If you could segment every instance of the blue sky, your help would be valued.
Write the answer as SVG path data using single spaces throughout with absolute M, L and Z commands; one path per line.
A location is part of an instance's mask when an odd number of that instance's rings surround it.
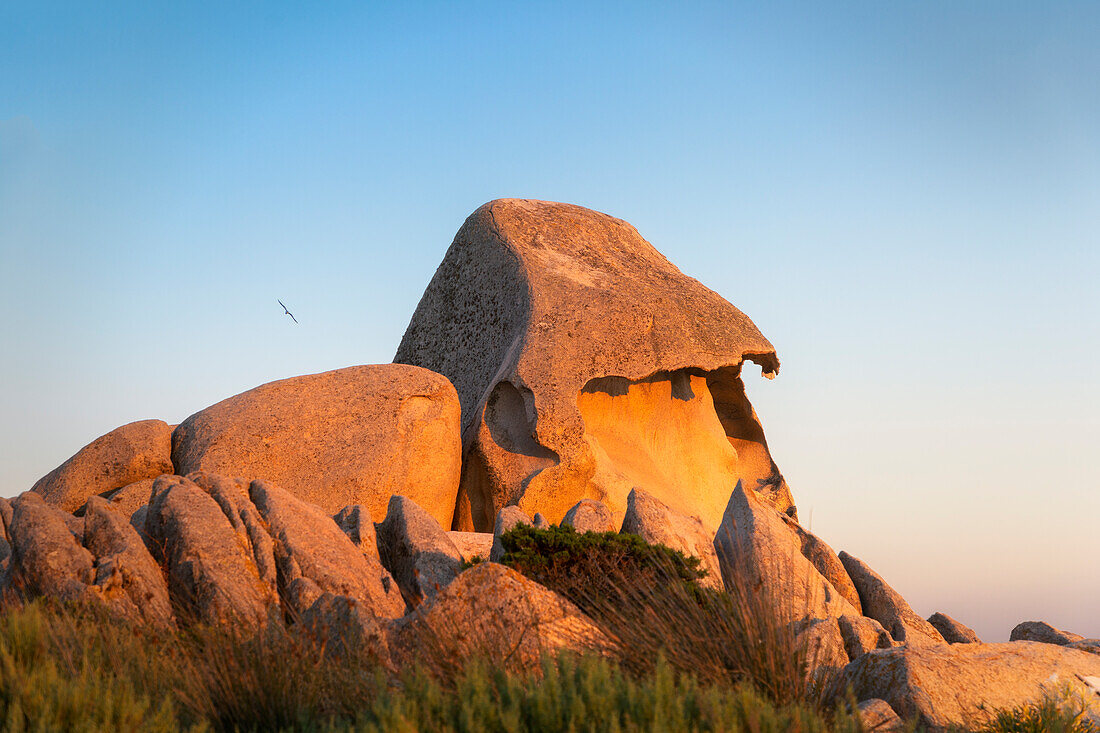
M 1100 11 L 1089 3 L 644 4 L 363 3 L 105 4 L 36 2 L 0 4 L 0 496 L 18 493 L 93 438 L 125 422 L 154 416 L 174 423 L 208 404 L 271 379 L 390 359 L 421 293 L 463 218 L 489 199 L 507 196 L 570 201 L 628 219 L 671 260 L 746 311 L 776 346 L 784 367 L 775 383 L 752 378 L 747 386 L 805 519 L 832 545 L 868 560 L 925 615 L 942 609 L 998 640 L 1019 620 L 1037 618 L 1099 637 L 1100 393 Z M 276 297 L 290 305 L 302 326 L 282 316 Z

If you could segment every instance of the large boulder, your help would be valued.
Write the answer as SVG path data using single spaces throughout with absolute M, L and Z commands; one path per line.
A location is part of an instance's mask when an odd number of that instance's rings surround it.
M 657 498 L 639 489 L 633 489 L 628 496 L 627 508 L 621 529 L 622 533 L 635 534 L 651 544 L 662 545 L 699 559 L 699 567 L 707 573 L 699 584 L 716 590 L 722 590 L 723 584 L 719 565 L 713 542 L 713 533 L 707 531 L 698 517 L 682 514 L 671 509 Z
M 1096 705 L 1100 698 L 1081 678 L 1100 676 L 1100 656 L 1034 641 L 990 644 L 979 643 L 919 646 L 908 645 L 870 652 L 853 661 L 844 669 L 842 682 L 851 685 L 857 700 L 883 699 L 904 719 L 916 718 L 921 726 L 932 731 L 945 731 L 953 725 L 972 726 L 988 718 L 992 710 L 1013 708 L 1038 701 L 1048 694 L 1059 695 L 1067 692 L 1091 703 L 1089 712 L 1095 722 L 1100 722 Z
M 179 474 L 197 471 L 269 481 L 332 515 L 350 504 L 367 506 L 374 521 L 383 519 L 390 495 L 399 494 L 413 498 L 445 527 L 451 528 L 461 466 L 460 409 L 454 389 L 445 377 L 408 365 L 373 365 L 353 367 L 276 381 L 229 398 L 188 417 L 173 433 L 172 456 Z
M 945 642 L 944 638 L 931 624 L 916 613 L 899 593 L 863 561 L 842 551 L 839 557 L 859 593 L 864 614 L 880 622 L 896 641 L 908 643 L 912 645 L 941 644 Z
M 119 512 L 104 498 L 96 496 L 88 500 L 84 517 L 84 546 L 95 556 L 94 583 L 100 598 L 116 616 L 157 626 L 169 626 L 174 620 L 166 583 L 161 570 L 148 551 L 138 534 L 128 521 L 129 517 Z
M 782 618 L 791 621 L 806 618 L 822 619 L 846 614 L 860 615 L 802 553 L 800 539 L 785 523 L 778 512 L 739 481 L 730 497 L 723 519 L 714 540 L 714 548 L 718 559 L 724 585 L 731 592 L 745 592 L 768 595 Z
M 392 496 L 385 519 L 376 526 L 379 552 L 383 566 L 391 572 L 410 608 L 415 608 L 426 599 L 430 599 L 456 578 L 461 570 L 463 561 L 462 554 L 451 540 L 448 534 L 430 514 L 406 496 Z
M 154 494 L 145 518 L 145 527 L 151 546 L 155 548 L 166 573 L 170 596 L 181 620 L 234 625 L 256 626 L 267 622 L 278 601 L 274 589 L 262 578 L 254 555 L 255 547 L 250 548 L 213 497 L 189 479 L 176 476 L 159 477 L 154 486 Z
M 378 617 L 395 618 L 403 615 L 405 605 L 396 584 L 378 560 L 371 558 L 352 542 L 334 520 L 318 507 L 299 500 L 289 493 L 267 482 L 253 481 L 250 486 L 250 496 L 275 542 L 275 557 L 279 573 L 279 585 L 292 613 L 302 613 L 326 593 L 344 597 L 356 602 Z
M 8 588 L 26 597 L 48 596 L 64 600 L 86 600 L 92 597 L 88 588 L 94 581 L 94 557 L 73 535 L 66 523 L 64 512 L 48 505 L 39 493 L 25 492 L 12 502 L 13 514 L 8 526 L 12 549 L 8 574 Z
M 72 513 L 82 506 L 89 497 L 106 493 L 135 482 L 173 472 L 171 449 L 172 430 L 165 422 L 158 420 L 144 420 L 122 426 L 98 438 L 83 448 L 58 467 L 37 481 L 31 490 L 45 498 L 48 504 Z
M 928 622 L 933 626 L 948 643 L 981 643 L 980 639 L 974 630 L 942 612 L 937 612 L 928 618 Z
M 740 478 L 779 510 L 794 510 L 790 493 L 769 452 L 761 425 L 746 397 L 741 377 L 745 360 L 756 362 L 769 377 L 779 369 L 775 350 L 746 315 L 694 279 L 683 274 L 624 221 L 574 205 L 507 198 L 482 205 L 461 227 L 425 292 L 399 346 L 394 361 L 433 369 L 453 380 L 461 402 L 465 460 L 454 529 L 489 531 L 500 508 L 515 504 L 530 516 L 539 511 L 559 523 L 567 510 L 583 497 L 603 501 L 620 522 L 631 488 L 641 487 L 680 513 L 698 515 L 711 530 L 719 524 L 730 487 Z
M 397 632 L 398 644 L 407 649 L 423 649 L 426 645 L 436 653 L 455 660 L 465 657 L 481 657 L 513 670 L 529 670 L 538 666 L 541 656 L 567 649 L 577 651 L 606 649 L 607 639 L 591 620 L 568 600 L 511 569 L 496 563 L 483 562 L 464 572 L 432 600 L 419 608 Z

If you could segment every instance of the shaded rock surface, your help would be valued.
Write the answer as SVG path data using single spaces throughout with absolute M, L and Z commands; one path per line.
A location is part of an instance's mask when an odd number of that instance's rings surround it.
M 675 512 L 657 498 L 639 489 L 633 489 L 628 496 L 627 509 L 620 532 L 637 535 L 649 543 L 662 545 L 700 559 L 700 568 L 708 573 L 700 582 L 703 586 L 718 590 L 723 590 L 722 576 L 714 546 L 713 533 L 708 532 L 699 518 Z
M 582 499 L 567 511 L 561 523 L 564 526 L 572 526 L 576 532 L 612 532 L 617 529 L 610 509 L 601 502 L 590 499 Z
M 471 562 L 476 558 L 489 559 L 494 546 L 494 535 L 490 533 L 448 531 L 447 535 L 459 551 L 464 561 Z
M 0 586 L 4 585 L 2 581 L 11 553 L 10 537 L 8 530 L 12 520 L 13 509 L 11 503 L 8 499 L 0 497 Z
M 159 475 L 173 473 L 171 454 L 171 430 L 165 422 L 158 420 L 144 420 L 122 426 L 98 438 L 83 448 L 58 467 L 35 483 L 31 490 L 43 496 L 49 504 L 70 513 L 74 512 L 92 496 L 103 494 L 141 480 L 154 478 Z
M 363 554 L 380 562 L 377 546 L 376 530 L 369 509 L 362 505 L 351 505 L 343 509 L 332 517 L 336 524 Z
M 793 517 L 783 514 L 782 518 L 790 530 L 799 538 L 802 553 L 830 583 L 852 606 L 857 611 L 862 613 L 862 605 L 857 591 L 845 568 L 837 555 L 829 545 L 815 535 L 801 527 Z
M 379 562 L 368 556 L 350 540 L 331 517 L 318 507 L 300 500 L 289 493 L 267 482 L 253 481 L 250 485 L 250 496 L 274 540 L 274 552 L 281 592 L 292 612 L 303 613 L 327 592 L 362 604 L 377 617 L 397 618 L 404 613 L 404 603 L 395 583 Z
M 746 491 L 739 481 L 731 496 L 721 525 L 713 542 L 725 587 L 729 589 L 745 583 L 750 593 L 769 593 L 782 616 L 789 620 L 805 618 L 825 618 L 847 614 L 860 615 L 833 587 L 801 553 L 801 540 L 787 526 L 773 507 L 755 496 L 755 492 Z
M 129 517 L 142 506 L 147 505 L 151 499 L 154 477 L 129 484 L 111 493 L 106 497 L 114 510 L 125 516 Z
M 605 502 L 617 521 L 625 514 L 628 491 L 639 486 L 681 513 L 698 515 L 709 528 L 717 527 L 732 483 L 742 478 L 781 511 L 793 507 L 789 489 L 771 458 L 760 424 L 745 395 L 740 373 L 744 360 L 755 361 L 769 376 L 779 368 L 774 349 L 745 314 L 670 263 L 627 222 L 582 207 L 545 201 L 502 199 L 481 206 L 461 227 L 425 292 L 400 344 L 394 361 L 426 367 L 451 378 L 461 400 L 465 458 L 454 529 L 490 531 L 498 511 L 509 504 L 559 523 L 569 508 L 584 497 Z
M 201 471 L 268 481 L 333 515 L 347 505 L 362 504 L 368 508 L 374 521 L 382 520 L 391 494 L 411 496 L 445 527 L 451 527 L 461 466 L 460 410 L 455 391 L 445 377 L 407 365 L 374 365 L 353 367 L 272 382 L 227 399 L 190 416 L 174 430 L 172 456 L 179 473 Z
M 886 701 L 879 699 L 871 699 L 859 703 L 857 708 L 864 730 L 870 733 L 891 733 L 904 730 L 904 723 Z
M 462 555 L 445 531 L 434 518 L 409 498 L 402 496 L 394 496 L 390 499 L 386 518 L 377 526 L 378 548 L 383 566 L 391 572 L 408 606 L 413 609 L 426 599 L 432 599 L 438 591 L 454 580 L 461 570 Z
M 937 643 L 944 643 L 944 639 L 936 629 L 927 621 L 914 612 L 907 602 L 874 571 L 864 562 L 843 551 L 838 555 L 859 593 L 864 614 L 880 622 L 895 640 L 917 645 Z
M 317 639 L 324 642 L 325 653 L 337 656 L 353 655 L 358 658 L 365 654 L 375 657 L 384 663 L 389 663 L 389 632 L 386 620 L 376 616 L 369 603 L 330 593 L 324 593 L 302 614 L 301 621 L 305 628 L 310 629 Z
M 938 612 L 929 617 L 928 621 L 948 643 L 981 643 L 980 639 L 974 630 L 942 612 Z
M 941 644 L 923 646 L 906 646 L 870 652 L 851 662 L 843 671 L 845 682 L 851 685 L 858 700 L 883 699 L 904 719 L 917 718 L 921 725 L 935 731 L 943 731 L 953 724 L 972 724 L 987 719 L 989 710 L 1011 708 L 1038 701 L 1047 693 L 1056 693 L 1062 685 L 1087 700 L 1097 699 L 1080 677 L 1100 676 L 1100 657 L 1075 650 L 1034 642 L 995 643 Z
M 464 572 L 433 599 L 421 607 L 398 632 L 399 643 L 410 645 L 429 643 L 455 657 L 481 656 L 502 662 L 507 668 L 529 670 L 537 667 L 541 655 L 567 649 L 578 651 L 603 648 L 607 640 L 590 619 L 569 601 L 511 569 L 493 562 L 484 562 Z
M 154 495 L 146 514 L 146 532 L 165 569 L 170 594 L 176 614 L 186 620 L 193 618 L 206 622 L 249 626 L 266 623 L 271 609 L 277 605 L 277 597 L 268 583 L 262 579 L 251 549 L 240 541 L 238 532 L 215 499 L 189 479 L 178 477 L 160 477 L 154 485 Z
M 13 512 L 9 527 L 12 550 L 8 572 L 8 587 L 26 597 L 46 596 L 73 601 L 89 598 L 89 587 L 94 581 L 94 557 L 73 535 L 67 524 L 64 512 L 48 505 L 39 493 L 26 492 L 12 501 Z
M 1032 641 L 1058 645 L 1065 645 L 1084 640 L 1083 636 L 1058 629 L 1045 622 L 1039 621 L 1025 621 L 1014 627 L 1010 634 L 1010 641 Z
M 894 641 L 878 621 L 864 616 L 848 615 L 843 615 L 837 620 L 849 659 L 854 660 L 866 653 L 876 649 L 885 649 L 894 647 Z
M 505 506 L 497 514 L 493 530 L 493 538 L 489 558 L 493 562 L 500 562 L 505 554 L 505 550 L 501 540 L 503 534 L 521 524 L 533 526 L 533 520 L 516 506 Z

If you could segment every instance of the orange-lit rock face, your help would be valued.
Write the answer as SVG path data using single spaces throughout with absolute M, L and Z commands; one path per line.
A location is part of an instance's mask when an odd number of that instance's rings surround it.
M 569 204 L 510 199 L 490 202 L 472 214 L 459 231 L 420 302 L 394 359 L 447 375 L 456 388 L 462 408 L 463 470 L 452 529 L 491 531 L 498 510 L 509 503 L 558 523 L 571 506 L 584 497 L 604 501 L 621 520 L 630 488 L 636 484 L 677 510 L 698 516 L 715 527 L 738 477 L 781 511 L 791 507 L 790 493 L 769 456 L 760 425 L 744 394 L 741 373 L 745 360 L 756 362 L 768 377 L 779 369 L 774 349 L 747 316 L 714 292 L 679 271 L 625 221 Z

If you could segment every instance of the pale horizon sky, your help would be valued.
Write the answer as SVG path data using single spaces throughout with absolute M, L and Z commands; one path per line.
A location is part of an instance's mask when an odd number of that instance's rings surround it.
M 271 380 L 357 364 L 389 362 L 424 288 L 464 218 L 488 199 L 520 197 L 572 202 L 626 219 L 675 264 L 744 310 L 776 347 L 783 366 L 773 383 L 750 375 L 746 385 L 805 522 L 831 546 L 865 559 L 924 616 L 943 610 L 996 642 L 1021 620 L 1037 619 L 1100 638 L 1100 450 L 1100 43 L 1100 8 L 1091 3 L 704 3 L 682 4 L 335 3 L 300 8 L 287 4 L 16 3 L 0 5 L 0 497 L 17 494 L 96 437 L 129 421 L 155 417 L 174 423 L 219 400 Z M 277 297 L 297 315 L 298 328 L 283 315 Z

